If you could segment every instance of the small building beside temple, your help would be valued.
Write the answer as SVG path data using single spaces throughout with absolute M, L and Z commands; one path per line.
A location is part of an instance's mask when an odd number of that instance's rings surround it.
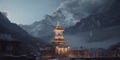
M 20 51 L 23 52 L 20 46 L 21 44 L 20 40 L 14 39 L 11 34 L 5 33 L 0 33 L 0 60 L 36 60 L 36 56 L 28 56 L 22 53 L 20 53 Z
M 0 34 L 0 55 L 15 55 L 16 54 L 17 46 L 20 45 L 20 41 L 13 39 L 10 34 Z

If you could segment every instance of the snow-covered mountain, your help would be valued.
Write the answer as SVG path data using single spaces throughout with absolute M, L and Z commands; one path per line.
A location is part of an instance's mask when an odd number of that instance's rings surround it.
M 30 34 L 36 37 L 43 37 L 49 35 L 53 34 L 52 33 L 52 31 L 58 21 L 61 22 L 63 28 L 65 28 L 65 29 L 75 25 L 76 23 L 81 21 L 81 19 L 85 18 L 90 15 L 93 14 L 95 14 L 107 11 L 109 9 L 113 2 L 113 0 L 90 0 L 92 1 L 88 0 L 68 0 L 70 1 L 66 1 L 62 3 L 61 4 L 55 11 L 52 11 L 54 12 L 50 15 L 46 15 L 44 19 L 41 21 L 36 22 L 30 25 L 20 25 L 23 29 L 29 32 L 29 34 Z
M 82 44 L 88 47 L 104 47 L 104 48 L 108 47 L 113 44 L 115 44 L 119 42 L 120 42 L 120 9 L 119 7 L 120 3 L 119 5 L 120 0 L 116 0 L 113 4 L 108 11 L 96 14 L 89 15 L 89 16 L 83 19 L 75 25 L 71 27 L 67 28 L 65 33 L 69 35 L 66 38 L 71 42 L 75 42 L 74 44 L 72 43 L 68 43 L 75 46 L 81 45 L 79 44 Z M 74 39 L 68 37 L 72 37 L 70 36 L 74 37 Z
M 21 25 L 22 28 L 27 31 L 32 35 L 37 37 L 46 38 L 46 40 L 50 40 L 51 37 L 52 39 L 53 34 L 52 32 L 57 22 L 57 21 L 61 22 L 62 26 L 65 30 L 65 39 L 70 41 L 68 43 L 68 44 L 75 47 L 78 47 L 82 45 L 85 47 L 93 48 L 96 47 L 101 48 L 105 48 L 117 43 L 120 42 L 120 37 L 119 39 L 120 33 L 120 13 L 119 15 L 120 11 L 119 5 L 120 0 L 70 0 L 65 2 L 63 2 L 51 15 L 47 15 L 44 17 L 46 18 L 41 21 L 36 22 L 30 25 Z
M 111 27 L 119 26 L 120 24 L 120 11 L 119 4 L 120 6 L 119 2 L 120 2 L 119 0 L 116 0 L 113 4 L 109 9 L 108 11 L 99 13 L 97 14 L 92 14 L 85 18 L 81 19 L 81 21 L 76 24 L 75 25 L 70 27 L 67 29 L 66 28 L 67 32 L 72 32 L 72 34 L 75 33 L 76 35 L 77 32 L 81 32 L 90 31 L 96 29 L 103 29 Z

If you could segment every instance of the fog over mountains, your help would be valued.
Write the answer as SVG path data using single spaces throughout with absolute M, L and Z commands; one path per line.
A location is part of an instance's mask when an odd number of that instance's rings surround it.
M 81 47 L 79 46 L 89 47 L 93 47 L 91 48 L 98 47 L 104 47 L 104 48 L 116 43 L 120 42 L 120 37 L 119 39 L 120 33 L 119 35 L 120 25 L 119 27 L 120 23 L 119 18 L 120 16 L 119 11 L 120 13 L 119 4 L 120 0 L 71 0 L 61 3 L 61 5 L 50 15 L 46 15 L 44 19 L 41 21 L 34 22 L 33 24 L 29 25 L 19 25 L 30 34 L 33 36 L 42 38 L 49 42 L 53 35 L 53 29 L 54 29 L 56 24 L 58 21 L 61 22 L 62 26 L 65 30 L 65 40 L 66 38 L 69 42 L 67 43 L 72 46 Z

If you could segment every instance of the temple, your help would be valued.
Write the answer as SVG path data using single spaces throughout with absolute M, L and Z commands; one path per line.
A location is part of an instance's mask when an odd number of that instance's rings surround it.
M 63 56 L 67 56 L 67 55 L 69 51 L 70 47 L 66 45 L 67 41 L 67 40 L 64 39 L 64 35 L 63 34 L 64 30 L 61 26 L 60 22 L 58 22 L 56 28 L 54 29 L 55 37 L 54 38 L 51 42 L 53 43 L 53 47 L 56 55 Z

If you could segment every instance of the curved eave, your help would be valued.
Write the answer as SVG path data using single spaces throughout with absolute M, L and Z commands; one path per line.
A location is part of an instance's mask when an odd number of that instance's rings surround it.
M 66 43 L 67 41 L 63 39 L 55 39 L 50 42 L 57 43 Z

